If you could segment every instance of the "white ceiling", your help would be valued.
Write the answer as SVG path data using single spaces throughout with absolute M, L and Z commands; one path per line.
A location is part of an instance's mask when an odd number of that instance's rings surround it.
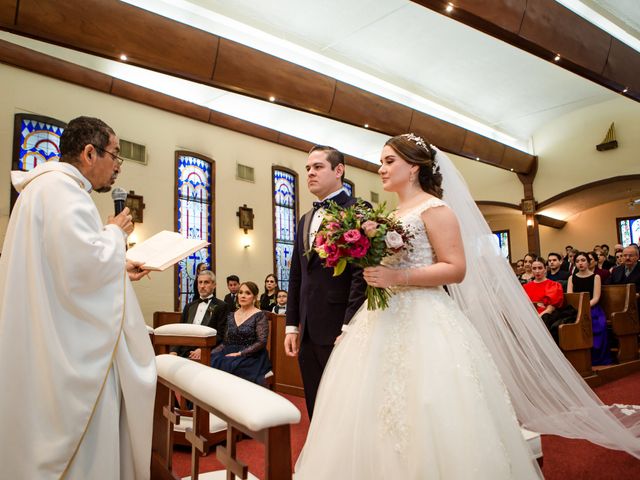
M 321 2 L 306 0 L 190 0 L 171 3 L 172 7 L 190 13 L 206 11 L 232 20 L 278 39 L 358 70 L 512 137 L 521 149 L 530 150 L 529 140 L 535 131 L 551 119 L 582 107 L 614 98 L 615 93 L 569 72 L 442 15 L 407 0 L 326 0 Z M 129 1 L 163 14 L 163 0 L 153 1 Z M 257 43 L 253 47 L 286 57 L 273 42 Z M 217 34 L 241 41 L 244 35 L 218 29 Z M 442 117 L 440 113 L 422 109 L 427 113 Z M 174 9 L 173 18 L 180 18 Z M 199 28 L 208 28 L 200 23 Z
M 640 2 L 637 0 L 581 0 L 581 2 L 606 18 L 634 37 L 640 40 Z
M 129 3 L 294 62 L 523 150 L 534 154 L 531 138 L 535 131 L 550 120 L 579 108 L 614 98 L 616 94 L 561 68 L 407 0 L 139 0 L 124 0 Z M 376 162 L 385 136 L 365 129 L 206 86 L 6 33 L 0 32 L 1 38 L 134 83 L 316 143 L 329 143 L 352 155 Z M 583 0 L 617 11 L 619 15 L 627 14 L 628 22 L 638 21 L 638 0 Z

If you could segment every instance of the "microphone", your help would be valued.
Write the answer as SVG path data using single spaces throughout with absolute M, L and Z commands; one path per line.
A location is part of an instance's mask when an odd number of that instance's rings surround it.
M 115 216 L 119 214 L 123 211 L 125 207 L 125 203 L 128 195 L 126 191 L 122 188 L 118 187 L 112 191 L 112 198 L 114 201 Z

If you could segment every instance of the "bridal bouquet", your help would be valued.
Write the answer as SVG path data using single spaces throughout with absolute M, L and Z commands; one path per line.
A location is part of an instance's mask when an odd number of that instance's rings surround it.
M 325 267 L 334 268 L 334 277 L 342 274 L 349 262 L 363 268 L 380 264 L 383 258 L 397 253 L 404 249 L 410 249 L 409 240 L 413 237 L 390 212 L 385 211 L 385 203 L 374 209 L 370 208 L 361 200 L 354 205 L 344 210 L 332 201 L 327 208 L 320 227 L 316 235 L 313 248 L 322 260 Z M 373 287 L 368 285 L 366 290 L 368 310 L 386 309 L 392 292 L 386 288 Z

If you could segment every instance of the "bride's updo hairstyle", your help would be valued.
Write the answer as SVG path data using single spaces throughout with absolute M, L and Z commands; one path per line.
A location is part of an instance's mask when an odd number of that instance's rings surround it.
M 438 198 L 442 198 L 443 194 L 442 183 L 442 177 L 436 159 L 436 151 L 422 138 L 412 133 L 394 136 L 386 142 L 384 146 L 389 146 L 404 160 L 408 163 L 419 167 L 418 174 L 419 183 L 422 190 Z

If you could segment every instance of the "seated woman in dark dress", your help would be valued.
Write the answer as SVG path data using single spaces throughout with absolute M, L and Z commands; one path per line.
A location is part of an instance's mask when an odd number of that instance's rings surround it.
M 605 314 L 602 308 L 599 304 L 601 293 L 601 277 L 589 269 L 590 258 L 588 254 L 584 252 L 580 252 L 575 255 L 574 260 L 576 271 L 568 280 L 567 292 L 571 293 L 588 292 L 591 297 L 590 301 L 592 322 L 593 337 L 592 362 L 593 365 L 607 365 L 612 363 L 609 350 L 607 338 L 607 327 Z
M 274 274 L 270 274 L 266 276 L 264 285 L 265 291 L 260 298 L 260 309 L 266 311 L 271 312 L 273 308 L 276 304 L 276 295 L 279 288 L 278 284 L 277 279 Z
M 212 351 L 211 366 L 264 386 L 264 377 L 271 369 L 271 365 L 266 348 L 269 330 L 269 326 L 266 313 L 257 308 L 258 286 L 252 282 L 243 282 L 239 288 L 237 298 L 239 309 L 234 312 L 229 313 L 226 334 L 223 342 Z

